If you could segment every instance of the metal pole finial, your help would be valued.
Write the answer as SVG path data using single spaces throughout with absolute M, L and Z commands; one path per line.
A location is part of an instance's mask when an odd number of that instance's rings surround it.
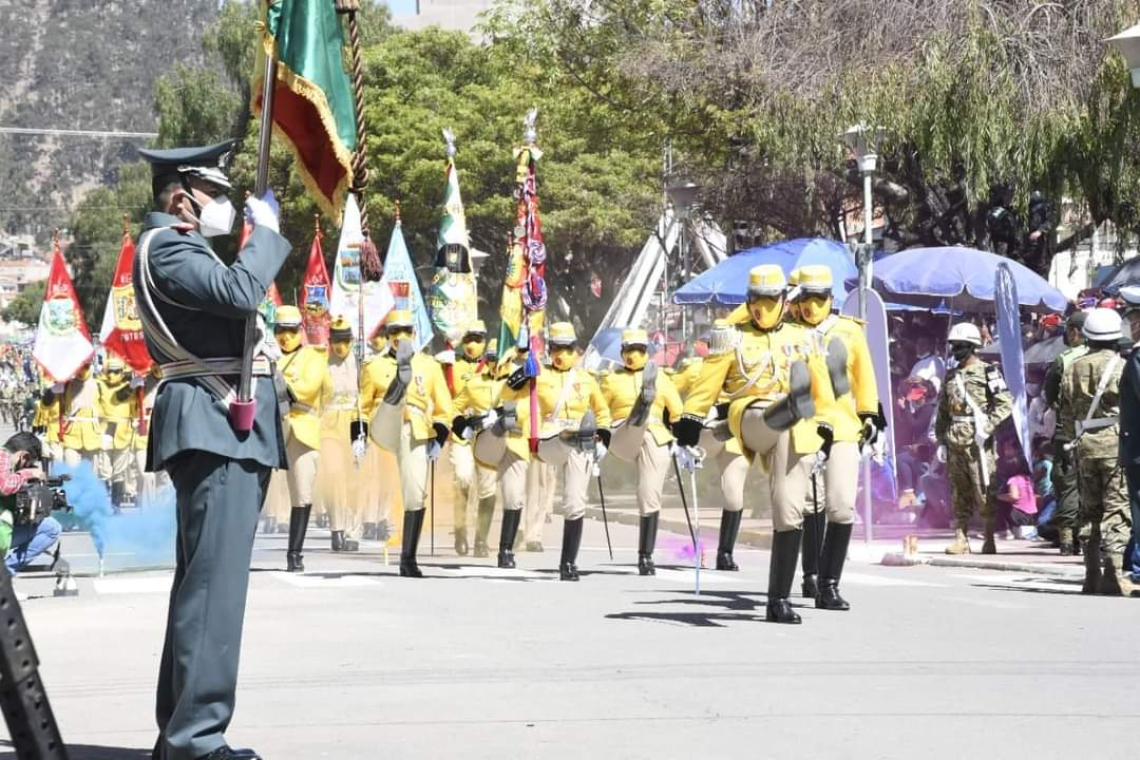
M 530 109 L 523 121 L 524 127 L 523 141 L 526 146 L 534 146 L 537 142 L 538 135 L 537 130 L 536 123 L 539 111 L 537 106 Z

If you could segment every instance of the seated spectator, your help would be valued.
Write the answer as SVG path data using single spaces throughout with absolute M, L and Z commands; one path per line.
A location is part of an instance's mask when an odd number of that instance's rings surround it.
M 1019 443 L 1016 437 L 1005 437 L 999 443 L 999 456 L 995 475 L 999 483 L 996 495 L 997 532 L 1004 531 L 1006 539 L 1020 538 L 1033 539 L 1037 537 L 1035 526 L 1037 521 L 1038 507 L 1034 484 Z
M 917 358 L 910 371 L 909 375 L 929 382 L 934 387 L 935 395 L 937 395 L 946 372 L 946 365 L 944 360 L 934 352 L 935 341 L 932 335 L 928 333 L 923 333 L 918 336 L 915 343 Z
M 1043 393 L 1044 372 L 1035 369 L 1030 372 L 1027 377 L 1026 391 L 1029 398 L 1028 413 L 1029 434 L 1031 442 L 1040 438 L 1052 439 L 1056 424 L 1056 413 L 1047 403 Z

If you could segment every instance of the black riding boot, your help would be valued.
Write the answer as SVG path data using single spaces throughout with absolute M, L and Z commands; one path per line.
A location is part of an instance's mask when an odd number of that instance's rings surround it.
M 458 556 L 466 556 L 469 551 L 469 547 L 467 537 L 467 531 L 466 527 L 456 527 L 454 530 L 454 547 L 455 551 Z
M 800 624 L 801 617 L 794 611 L 788 599 L 794 579 L 802 534 L 802 530 L 794 530 L 774 533 L 769 573 L 768 596 L 766 611 L 766 621 L 771 622 L 793 624 Z
M 559 572 L 560 580 L 565 581 L 579 581 L 579 575 L 576 560 L 581 541 L 583 528 L 583 518 L 573 520 L 565 520 L 564 527 L 562 549 Z
M 418 510 L 404 513 L 401 554 L 400 558 L 399 575 L 403 577 L 422 578 L 423 574 L 418 566 L 416 556 L 421 529 L 423 524 L 424 510 Z
M 819 594 L 816 598 L 816 607 L 820 609 L 843 611 L 850 610 L 849 603 L 840 596 L 838 586 L 848 549 L 853 528 L 852 524 L 827 523 L 826 537 L 823 551 Z
M 655 575 L 656 571 L 652 556 L 655 545 L 659 517 L 659 513 L 654 513 L 640 517 L 639 529 L 639 549 L 638 564 L 639 574 L 643 576 Z
M 739 567 L 734 560 L 733 553 L 742 519 L 742 512 L 723 510 L 721 519 L 716 566 L 717 571 L 738 571 Z
M 304 567 L 302 550 L 311 506 L 292 507 L 290 515 L 287 554 L 287 572 L 304 572 Z
M 331 531 L 331 547 L 333 552 L 339 552 L 344 551 L 344 531 Z
M 498 568 L 511 569 L 516 567 L 513 548 L 522 514 L 522 510 L 504 510 L 502 521 L 499 551 L 498 556 Z
M 825 512 L 813 512 L 805 514 L 803 525 L 802 562 L 802 597 L 814 599 L 819 595 L 819 569 L 818 565 L 827 525 Z

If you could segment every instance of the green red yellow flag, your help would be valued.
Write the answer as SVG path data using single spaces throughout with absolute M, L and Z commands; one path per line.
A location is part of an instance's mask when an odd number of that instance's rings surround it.
M 341 217 L 345 196 L 352 180 L 352 161 L 357 139 L 352 85 L 342 58 L 343 38 L 341 26 L 332 0 L 278 0 L 269 5 L 262 22 L 262 38 L 252 90 L 254 116 L 260 116 L 266 55 L 273 55 L 277 61 L 272 117 L 274 133 L 288 145 L 294 154 L 301 178 L 324 212 L 336 218 Z

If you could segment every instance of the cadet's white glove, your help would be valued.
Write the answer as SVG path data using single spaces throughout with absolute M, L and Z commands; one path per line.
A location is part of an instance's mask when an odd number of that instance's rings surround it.
M 64 392 L 66 387 L 64 383 L 56 383 L 51 386 L 52 393 L 58 395 Z
M 108 434 L 103 434 L 101 437 L 101 448 L 105 451 L 109 451 L 113 449 L 114 441 L 113 437 Z
M 679 446 L 673 443 L 672 454 L 676 459 L 679 467 L 690 473 L 701 467 L 700 459 L 696 452 L 693 448 L 685 446 Z
M 428 454 L 429 460 L 433 462 L 437 460 L 441 451 L 441 446 L 434 438 L 429 445 Z
M 135 375 L 131 377 L 130 386 L 132 389 L 136 389 L 145 386 L 145 376 L 139 375 Z
M 357 466 L 363 459 L 366 452 L 366 441 L 364 437 L 360 436 L 352 441 L 352 452 Z
M 260 199 L 252 197 L 247 198 L 245 205 L 245 215 L 254 225 L 267 227 L 275 232 L 280 233 L 279 224 L 280 208 L 271 189 Z
M 437 353 L 434 358 L 441 364 L 453 365 L 455 362 L 455 354 L 454 350 L 448 349 L 449 350 L 444 350 Z
M 945 445 L 939 445 L 936 451 L 936 457 L 938 461 L 942 463 L 946 463 L 947 459 L 947 450 Z

